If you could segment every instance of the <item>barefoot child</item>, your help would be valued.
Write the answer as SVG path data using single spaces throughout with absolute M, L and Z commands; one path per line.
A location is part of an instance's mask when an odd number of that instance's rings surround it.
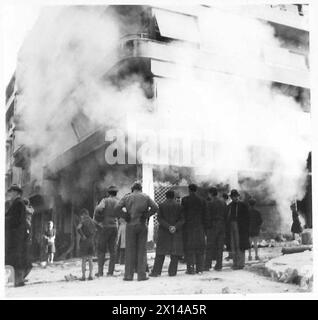
M 44 237 L 46 241 L 46 252 L 48 256 L 47 259 L 48 264 L 53 264 L 54 257 L 55 251 L 55 239 L 56 233 L 54 227 L 53 221 L 50 221 L 49 220 L 47 229 L 44 235 Z
M 79 216 L 80 218 L 80 222 L 77 227 L 77 229 L 81 237 L 80 242 L 80 252 L 82 259 L 82 276 L 81 280 L 86 280 L 86 263 L 88 260 L 89 268 L 89 275 L 88 280 L 93 280 L 93 265 L 94 243 L 94 236 L 96 232 L 96 227 L 95 223 L 92 218 L 90 218 L 88 210 L 84 208 L 80 212 Z

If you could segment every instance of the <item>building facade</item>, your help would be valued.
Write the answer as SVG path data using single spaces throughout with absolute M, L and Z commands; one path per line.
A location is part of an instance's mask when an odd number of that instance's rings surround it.
M 160 96 L 165 81 L 178 81 L 177 75 L 181 67 L 187 69 L 201 81 L 207 81 L 212 76 L 232 75 L 254 79 L 270 83 L 272 87 L 290 96 L 302 105 L 304 114 L 304 126 L 310 119 L 309 46 L 308 5 L 259 6 L 224 7 L 204 6 L 187 7 L 121 6 L 108 6 L 105 11 L 123 21 L 121 31 L 121 40 L 118 46 L 118 59 L 110 69 L 105 71 L 105 78 L 119 88 L 125 81 L 127 74 L 135 74 L 148 84 L 143 89 L 147 98 L 155 103 Z M 106 186 L 115 184 L 121 189 L 120 196 L 128 192 L 131 184 L 137 179 L 143 180 L 144 190 L 160 202 L 163 198 L 163 191 L 171 187 L 176 188 L 182 197 L 185 193 L 184 183 L 189 177 L 187 168 L 169 168 L 167 175 L 162 179 L 162 168 L 154 164 L 105 164 L 105 148 L 112 143 L 105 140 L 105 127 L 96 127 L 88 125 L 89 119 L 80 113 L 70 124 L 76 141 L 71 148 L 55 156 L 53 160 L 43 164 L 42 168 L 32 167 L 32 160 L 37 151 L 19 142 L 19 135 L 23 135 L 23 128 L 20 129 L 18 116 L 15 112 L 15 100 L 19 94 L 14 75 L 6 91 L 7 159 L 6 187 L 13 183 L 21 185 L 24 191 L 24 196 L 29 198 L 35 210 L 33 222 L 34 254 L 38 258 L 41 254 L 41 237 L 47 221 L 54 220 L 57 231 L 57 243 L 58 257 L 63 258 L 76 255 L 78 251 L 78 236 L 75 230 L 76 214 L 80 208 L 85 207 L 92 213 L 96 204 L 104 195 Z M 224 57 L 224 49 L 202 45 L 199 23 L 199 18 L 203 12 L 216 12 L 221 11 L 236 16 L 265 21 L 272 27 L 281 45 L 276 47 L 264 47 L 259 54 L 259 59 L 249 62 L 255 66 L 247 70 L 246 63 L 232 65 L 228 63 L 229 59 Z M 307 225 L 311 228 L 311 168 L 309 155 L 308 160 L 308 186 L 305 198 L 299 203 L 299 207 L 306 217 Z M 275 204 L 265 202 L 262 206 L 268 230 L 275 222 Z M 197 58 L 190 66 L 179 58 L 185 45 Z M 234 185 L 240 187 L 244 178 L 240 178 L 240 172 L 247 168 L 238 168 L 233 174 Z M 41 178 L 34 179 L 35 171 L 41 170 Z M 236 52 L 231 53 L 236 60 L 240 59 Z M 221 186 L 226 192 L 230 185 Z M 200 192 L 205 195 L 204 184 Z M 251 181 L 251 189 L 255 182 Z

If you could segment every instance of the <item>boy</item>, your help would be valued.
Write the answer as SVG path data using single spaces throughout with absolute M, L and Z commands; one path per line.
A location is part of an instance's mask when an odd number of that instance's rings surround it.
M 44 235 L 44 239 L 46 240 L 46 252 L 48 256 L 47 260 L 48 264 L 53 264 L 54 257 L 55 251 L 55 237 L 56 235 L 53 223 L 53 221 L 49 221 L 48 223 L 48 227 Z
M 81 237 L 80 242 L 80 252 L 82 259 L 82 276 L 81 280 L 84 281 L 86 280 L 86 263 L 88 260 L 89 268 L 89 275 L 88 280 L 93 280 L 93 266 L 94 244 L 94 238 L 96 231 L 96 224 L 92 218 L 90 218 L 88 210 L 84 208 L 80 212 L 79 216 L 80 218 L 80 222 L 77 227 L 77 229 Z

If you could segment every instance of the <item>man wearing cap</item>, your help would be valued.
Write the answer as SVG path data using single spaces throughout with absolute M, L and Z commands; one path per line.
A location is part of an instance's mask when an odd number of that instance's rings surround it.
M 149 280 L 146 275 L 147 263 L 147 258 L 146 251 L 148 228 L 147 221 L 151 215 L 155 214 L 158 210 L 158 206 L 149 196 L 142 192 L 142 185 L 136 181 L 132 187 L 132 192 L 124 196 L 120 201 L 117 207 L 118 212 L 118 216 L 122 217 L 127 221 L 126 228 L 125 272 L 124 280 L 129 281 L 133 280 L 134 273 L 137 265 L 138 281 Z
M 95 209 L 94 214 L 94 220 L 98 223 L 97 242 L 98 268 L 98 273 L 95 275 L 100 277 L 103 276 L 103 272 L 105 260 L 105 255 L 108 250 L 110 257 L 107 275 L 112 276 L 114 271 L 116 259 L 116 244 L 118 229 L 118 221 L 116 209 L 119 201 L 117 197 L 118 189 L 114 186 L 110 186 L 107 191 L 109 196 L 101 200 Z
M 185 223 L 184 226 L 184 240 L 185 258 L 187 265 L 187 269 L 186 273 L 192 275 L 196 273 L 201 274 L 203 271 L 204 258 L 205 244 L 205 236 L 206 214 L 206 201 L 197 195 L 197 187 L 195 184 L 191 184 L 188 186 L 189 192 L 189 196 L 183 197 L 181 203 L 184 214 Z
M 15 273 L 15 285 L 16 287 L 24 285 L 24 279 L 26 275 L 30 270 L 28 254 L 28 229 L 26 215 L 26 210 L 24 202 L 22 198 L 22 189 L 17 185 L 12 185 L 8 190 L 8 194 L 12 202 L 10 207 L 7 212 L 5 217 L 6 249 L 5 264 L 13 266 Z
M 233 256 L 233 264 L 232 268 L 235 270 L 239 269 L 243 269 L 245 265 L 245 250 L 249 249 L 249 213 L 248 208 L 246 204 L 239 200 L 240 195 L 237 190 L 233 189 L 230 194 L 232 202 L 229 204 L 228 209 L 227 225 L 229 230 L 231 251 Z
M 227 211 L 227 207 L 225 201 L 218 198 L 218 192 L 217 188 L 213 187 L 209 189 L 209 197 L 207 203 L 207 216 L 206 231 L 207 241 L 205 263 L 204 269 L 207 271 L 212 267 L 212 260 L 216 260 L 216 264 L 213 268 L 218 271 L 222 270 L 223 250 L 225 235 L 225 226 Z

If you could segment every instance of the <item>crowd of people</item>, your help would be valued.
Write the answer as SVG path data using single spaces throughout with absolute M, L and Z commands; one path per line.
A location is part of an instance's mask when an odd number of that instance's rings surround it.
M 136 272 L 138 281 L 149 280 L 148 276 L 157 277 L 161 275 L 164 261 L 166 256 L 170 256 L 168 271 L 169 276 L 177 276 L 179 260 L 183 260 L 186 264 L 186 275 L 200 274 L 213 268 L 217 271 L 222 270 L 224 248 L 229 252 L 229 258 L 233 260 L 232 268 L 236 270 L 244 268 L 245 262 L 245 251 L 249 249 L 249 260 L 252 260 L 251 249 L 253 245 L 255 252 L 255 259 L 259 259 L 257 242 L 262 222 L 261 214 L 255 207 L 256 201 L 252 198 L 245 202 L 241 201 L 239 192 L 234 189 L 228 194 L 220 195 L 217 187 L 210 187 L 207 199 L 202 198 L 198 193 L 198 187 L 194 183 L 188 186 L 189 195 L 179 199 L 173 190 L 166 191 L 166 200 L 158 205 L 147 194 L 143 193 L 141 184 L 137 182 L 132 185 L 130 193 L 119 199 L 117 195 L 119 191 L 117 187 L 112 186 L 107 189 L 107 194 L 98 204 L 92 214 L 84 207 L 79 213 L 79 222 L 77 226 L 77 230 L 80 237 L 80 254 L 82 258 L 82 275 L 81 280 L 90 280 L 104 275 L 105 255 L 109 253 L 107 276 L 113 276 L 116 262 L 125 264 L 124 281 L 132 281 Z M 6 265 L 12 265 L 15 271 L 15 286 L 25 285 L 25 279 L 32 267 L 29 257 L 29 247 L 31 227 L 32 208 L 28 202 L 22 198 L 22 189 L 14 184 L 8 191 L 11 196 L 12 203 L 6 214 Z M 159 227 L 157 232 L 156 253 L 153 268 L 149 270 L 147 262 L 147 243 L 149 218 L 157 213 Z M 43 237 L 46 244 L 46 251 L 49 263 L 53 263 L 55 250 L 55 229 L 51 220 Z M 93 273 L 93 256 L 97 253 L 98 270 L 96 274 Z M 86 279 L 86 268 L 88 262 L 89 269 L 88 277 Z

